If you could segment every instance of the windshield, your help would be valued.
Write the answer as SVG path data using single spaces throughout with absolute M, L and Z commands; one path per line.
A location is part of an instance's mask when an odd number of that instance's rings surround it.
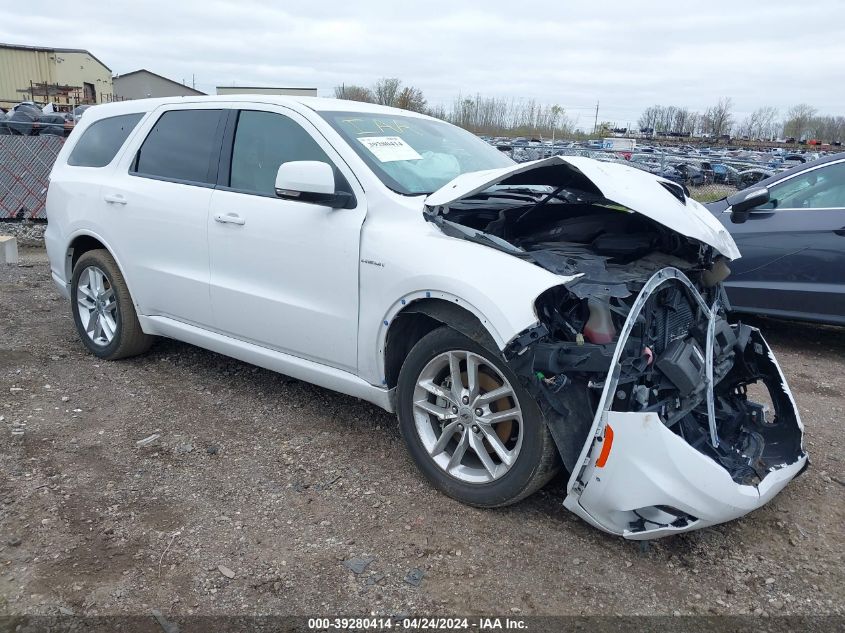
M 510 166 L 515 163 L 501 152 L 465 130 L 444 122 L 414 117 L 348 112 L 320 112 L 321 116 L 338 132 L 375 173 L 385 185 L 397 192 L 407 195 L 430 194 L 460 175 L 469 172 Z

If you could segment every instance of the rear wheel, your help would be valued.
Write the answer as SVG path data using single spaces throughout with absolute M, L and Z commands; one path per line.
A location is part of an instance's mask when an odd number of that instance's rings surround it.
M 427 478 L 441 491 L 465 503 L 485 507 L 503 506 L 520 500 L 543 486 L 557 471 L 559 464 L 556 449 L 536 403 L 519 383 L 518 379 L 499 355 L 454 330 L 444 327 L 427 334 L 411 350 L 401 369 L 397 391 L 400 428 L 412 457 Z
M 104 248 L 85 252 L 75 265 L 71 281 L 72 312 L 77 331 L 83 343 L 92 353 L 101 358 L 113 360 L 140 354 L 148 350 L 155 337 L 144 334 L 140 326 L 131 297 L 122 274 L 112 256 Z

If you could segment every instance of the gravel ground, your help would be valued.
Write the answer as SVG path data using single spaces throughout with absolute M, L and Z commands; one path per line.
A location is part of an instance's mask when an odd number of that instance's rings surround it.
M 394 417 L 365 403 L 178 342 L 161 341 L 143 358 L 103 363 L 87 353 L 77 339 L 68 308 L 51 286 L 44 251 L 24 249 L 21 266 L 0 269 L 0 614 L 146 614 L 154 608 L 173 618 L 193 614 L 571 614 L 845 614 L 843 416 L 845 385 L 845 330 L 773 321 L 761 322 L 797 395 L 813 466 L 762 510 L 728 524 L 661 540 L 642 553 L 636 544 L 598 532 L 561 507 L 566 483 L 560 478 L 526 501 L 504 510 L 486 511 L 463 506 L 434 491 L 416 471 L 404 449 Z M 141 448 L 137 442 L 155 434 L 160 436 Z

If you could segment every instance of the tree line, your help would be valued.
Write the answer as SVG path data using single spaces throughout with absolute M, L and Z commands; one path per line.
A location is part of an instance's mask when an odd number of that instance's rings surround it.
M 334 88 L 334 96 L 339 99 L 344 99 L 372 103 L 409 110 L 414 112 L 427 113 L 428 109 L 427 102 L 421 90 L 410 86 L 403 86 L 401 81 L 397 78 L 381 78 L 371 87 L 344 84 Z
M 334 88 L 334 97 L 390 106 L 428 114 L 464 128 L 477 134 L 500 136 L 533 136 L 570 138 L 581 135 L 564 108 L 556 104 L 543 104 L 533 99 L 524 99 L 458 95 L 447 105 L 430 105 L 421 89 L 405 84 L 399 78 L 381 78 L 371 86 L 344 84 Z M 776 107 L 762 106 L 741 120 L 736 118 L 732 98 L 724 97 L 702 112 L 675 105 L 653 105 L 644 110 L 637 121 L 639 131 L 660 136 L 701 137 L 719 138 L 726 135 L 735 138 L 769 141 L 779 138 L 793 138 L 797 140 L 819 139 L 824 142 L 845 142 L 845 116 L 818 115 L 817 110 L 809 104 L 803 103 L 791 107 L 782 115 Z M 614 125 L 603 121 L 594 132 L 609 134 Z
M 430 106 L 420 89 L 405 85 L 397 78 L 381 78 L 370 87 L 346 84 L 334 88 L 334 97 L 379 104 L 424 113 L 449 122 L 478 134 L 509 136 L 547 136 L 566 137 L 574 134 L 573 124 L 563 108 L 557 105 L 544 105 L 533 99 L 527 100 L 509 99 L 477 95 L 472 97 L 459 94 L 448 106 L 440 105 Z
M 801 140 L 817 139 L 826 142 L 845 142 L 845 116 L 818 115 L 814 106 L 803 103 L 791 107 L 782 115 L 777 108 L 770 106 L 761 106 L 741 120 L 737 120 L 733 112 L 733 101 L 729 98 L 721 98 L 718 102 L 701 113 L 677 106 L 654 105 L 645 109 L 639 118 L 638 123 L 640 131 L 648 131 L 658 134 L 699 137 L 706 136 L 717 138 L 724 135 L 753 140 L 771 141 L 779 138 Z

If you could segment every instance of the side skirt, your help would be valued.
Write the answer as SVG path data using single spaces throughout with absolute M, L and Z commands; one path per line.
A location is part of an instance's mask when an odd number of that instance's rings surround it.
M 371 385 L 359 377 L 351 373 L 213 332 L 166 317 L 138 315 L 143 332 L 153 335 L 168 337 L 194 345 L 273 371 L 338 392 L 362 399 L 390 412 L 394 412 L 390 390 Z

